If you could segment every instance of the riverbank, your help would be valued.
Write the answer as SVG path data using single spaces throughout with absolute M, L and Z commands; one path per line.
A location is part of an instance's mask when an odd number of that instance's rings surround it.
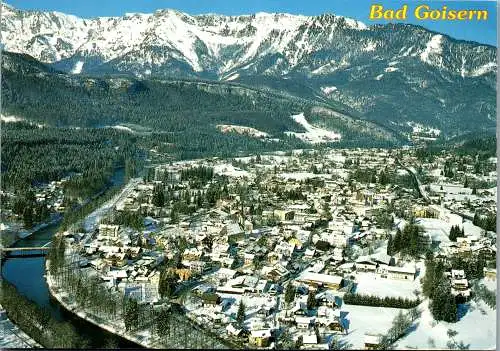
M 68 311 L 74 314 L 92 324 L 111 333 L 138 345 L 145 348 L 163 348 L 154 340 L 152 340 L 151 334 L 147 331 L 143 331 L 136 333 L 127 332 L 124 326 L 118 325 L 114 325 L 109 321 L 104 322 L 99 317 L 99 322 L 96 317 L 84 311 L 74 302 L 70 298 L 66 292 L 56 285 L 49 272 L 48 267 L 48 260 L 46 263 L 46 279 L 50 295 L 64 308 Z
M 48 222 L 40 223 L 33 227 L 28 230 L 24 229 L 20 230 L 15 230 L 11 228 L 6 228 L 2 229 L 2 236 L 4 231 L 10 230 L 13 231 L 17 231 L 18 233 L 12 235 L 14 236 L 12 240 L 6 243 L 0 243 L 0 246 L 7 247 L 12 247 L 16 245 L 20 241 L 28 238 L 34 235 L 48 227 L 53 226 L 59 224 L 62 220 L 63 216 L 61 214 L 53 215 L 53 218 Z
M 38 343 L 28 335 L 9 319 L 6 312 L 0 304 L 0 328 L 2 331 L 2 337 L 0 341 L 0 349 L 11 348 L 43 348 L 43 346 Z

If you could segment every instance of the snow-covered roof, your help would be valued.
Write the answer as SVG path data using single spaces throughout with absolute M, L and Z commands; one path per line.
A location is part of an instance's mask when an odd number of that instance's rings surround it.
M 259 330 L 255 330 L 251 331 L 251 337 L 258 338 L 256 337 L 263 338 L 270 338 L 271 336 L 271 329 L 263 329 Z
M 317 344 L 318 342 L 318 340 L 316 334 L 310 333 L 312 334 L 306 334 L 302 335 L 303 340 L 303 344 Z
M 341 283 L 343 278 L 339 276 L 330 275 L 311 272 L 309 271 L 305 271 L 300 275 L 299 279 L 301 280 L 305 280 L 318 282 L 330 284 L 339 284 Z
M 402 267 L 388 266 L 387 268 L 388 272 L 393 272 L 404 273 L 415 274 L 416 270 L 415 267 L 410 267 L 412 266 L 406 267 Z
M 365 344 L 372 344 L 376 345 L 379 344 L 380 340 L 380 336 L 376 335 L 373 335 L 365 334 L 364 340 Z

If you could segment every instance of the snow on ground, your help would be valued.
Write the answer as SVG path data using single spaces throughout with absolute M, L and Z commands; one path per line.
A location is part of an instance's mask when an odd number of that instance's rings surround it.
M 323 143 L 327 142 L 340 141 L 341 135 L 332 131 L 316 127 L 310 124 L 305 118 L 304 114 L 303 113 L 290 117 L 296 122 L 301 125 L 307 130 L 303 133 L 289 132 L 285 132 L 286 134 L 294 136 L 304 141 L 312 144 Z
M 122 191 L 116 195 L 110 200 L 105 203 L 101 207 L 94 211 L 86 217 L 83 224 L 85 231 L 89 232 L 95 229 L 98 225 L 101 219 L 112 209 L 121 201 L 125 199 L 128 195 L 130 191 L 134 189 L 134 187 L 142 181 L 142 178 L 135 178 L 130 180 L 128 184 L 124 187 Z
M 447 194 L 453 195 L 458 194 L 470 194 L 472 193 L 472 189 L 468 188 L 464 188 L 462 184 L 438 184 L 432 183 L 434 184 L 430 184 L 430 190 L 436 192 L 441 191 L 441 186 L 443 189 L 443 191 Z
M 497 282 L 498 281 L 484 278 L 479 281 L 479 284 L 484 284 L 487 289 L 491 291 L 497 291 Z
M 238 73 L 234 74 L 233 74 L 223 80 L 228 81 L 234 80 L 238 78 L 239 78 L 239 74 Z
M 9 123 L 12 122 L 19 122 L 24 121 L 24 118 L 23 118 L 16 116 L 11 115 L 9 116 L 4 115 L 0 115 L 0 120 L 3 122 Z
M 464 230 L 464 234 L 467 236 L 471 236 L 482 237 L 482 233 L 485 231 L 483 229 L 473 224 L 472 221 L 468 220 L 464 220 L 463 226 Z
M 420 55 L 421 60 L 426 63 L 432 63 L 429 59 L 430 54 L 431 55 L 438 55 L 442 53 L 442 45 L 441 47 L 443 36 L 439 34 L 437 34 L 432 37 L 430 41 L 426 44 L 426 48 L 422 52 Z
M 77 74 L 81 73 L 84 63 L 83 61 L 77 61 L 75 65 L 71 71 L 72 74 Z
M 324 86 L 326 87 L 321 87 L 321 91 L 322 90 L 324 94 L 328 95 L 333 92 L 337 90 L 337 87 L 333 86 Z
M 399 68 L 395 67 L 386 67 L 384 71 L 387 72 L 393 72 L 399 70 Z
M 450 242 L 449 237 L 449 233 L 451 228 L 451 224 L 439 219 L 429 218 L 416 218 L 416 224 L 420 225 L 424 228 L 424 232 L 430 234 L 432 241 L 439 241 L 443 243 L 447 243 Z
M 132 133 L 135 133 L 135 131 L 128 127 L 121 125 L 114 125 L 116 126 L 112 126 L 111 128 L 125 131 Z
M 214 166 L 214 173 L 216 174 L 225 175 L 231 177 L 250 177 L 250 173 L 247 171 L 237 168 L 230 164 L 219 164 Z
M 223 125 L 217 125 L 216 128 L 220 130 L 222 133 L 226 133 L 233 132 L 240 134 L 245 134 L 253 137 L 262 138 L 267 137 L 270 135 L 268 133 L 264 132 L 261 131 L 251 127 L 243 126 L 231 125 L 227 125 L 221 124 Z
M 469 76 L 475 77 L 478 76 L 485 74 L 489 72 L 496 71 L 497 67 L 497 64 L 494 62 L 488 62 L 488 63 L 481 66 L 475 69 L 469 73 Z
M 357 284 L 355 292 L 362 295 L 373 295 L 381 297 L 399 297 L 411 299 L 417 299 L 414 290 L 421 291 L 420 279 L 416 279 L 412 281 L 397 280 L 393 279 L 381 278 L 378 274 L 368 273 L 357 273 L 355 275 Z
M 368 52 L 374 51 L 377 47 L 377 44 L 371 41 L 370 40 L 366 46 L 362 48 L 363 51 Z
M 318 177 L 325 178 L 331 178 L 331 174 L 316 174 L 309 172 L 295 172 L 293 173 L 280 173 L 279 176 L 285 179 L 304 180 L 310 178 L 314 178 Z
M 422 310 L 422 315 L 416 322 L 415 329 L 397 343 L 397 349 L 407 349 L 411 348 L 428 349 L 447 349 L 447 343 L 449 339 L 447 335 L 447 330 L 452 329 L 459 333 L 454 339 L 458 342 L 462 341 L 466 345 L 470 345 L 470 349 L 495 349 L 496 343 L 496 311 L 490 308 L 482 302 L 478 303 L 472 301 L 468 310 L 465 315 L 457 323 L 435 322 L 428 308 L 428 299 L 419 306 Z
M 349 322 L 348 334 L 339 338 L 343 341 L 352 344 L 351 348 L 360 350 L 364 349 L 364 343 L 365 333 L 374 334 L 384 334 L 389 330 L 392 325 L 392 321 L 401 309 L 393 308 L 370 307 L 366 306 L 351 305 L 343 304 L 341 310 L 348 312 L 347 316 L 345 317 Z M 404 312 L 407 310 L 401 310 Z
M 419 123 L 414 122 L 410 121 L 411 122 L 407 122 L 407 125 L 411 127 L 414 130 L 412 131 L 415 135 L 415 133 L 428 133 L 433 134 L 439 136 L 441 132 L 439 129 L 428 126 L 425 126 Z

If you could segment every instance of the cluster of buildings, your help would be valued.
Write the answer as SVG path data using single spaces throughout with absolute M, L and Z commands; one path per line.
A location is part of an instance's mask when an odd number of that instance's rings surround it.
M 388 331 L 352 325 L 354 311 L 341 300 L 348 293 L 415 299 L 419 292 L 423 261 L 387 254 L 387 240 L 406 224 L 403 215 L 416 216 L 438 255 L 451 255 L 461 251 L 492 250 L 495 245 L 481 230 L 448 208 L 445 195 L 433 204 L 415 196 L 416 190 L 397 179 L 409 175 L 396 164 L 396 157 L 406 164 L 419 164 L 410 152 L 354 149 L 347 152 L 342 150 L 281 153 L 229 160 L 212 159 L 184 162 L 157 167 L 152 178 L 133 187 L 114 208 L 115 212 L 137 213 L 143 216 L 145 227 L 141 231 L 113 223 L 102 224 L 92 233 L 71 234 L 73 242 L 79 247 L 82 267 L 95 270 L 108 287 L 135 297 L 143 304 L 159 301 L 158 284 L 164 262 L 179 261 L 172 269 L 186 297 L 183 303 L 189 316 L 223 336 L 253 347 L 273 347 L 287 335 L 300 349 L 328 349 L 337 338 L 356 338 L 362 341 L 365 334 Z M 454 293 L 470 296 L 470 285 L 462 271 L 451 270 L 450 275 Z M 203 183 L 182 176 L 183 170 L 202 166 L 212 168 L 215 176 Z M 465 228 L 465 236 L 456 242 L 446 240 L 450 227 L 455 225 Z M 191 214 L 180 214 L 178 221 L 173 221 L 172 211 L 177 202 L 194 209 Z M 170 195 L 163 206 L 155 206 L 153 198 L 159 186 Z M 223 189 L 213 205 L 207 207 L 205 197 L 209 189 Z M 381 222 L 389 203 L 400 215 L 388 213 L 390 225 Z M 292 301 L 284 301 L 288 285 L 295 287 Z M 240 303 L 245 305 L 244 319 L 237 316 Z M 474 195 L 483 207 L 488 203 L 482 195 Z M 488 268 L 488 277 L 496 277 L 496 271 Z M 358 330 L 346 336 L 348 330 Z M 314 295 L 314 304 L 308 301 Z

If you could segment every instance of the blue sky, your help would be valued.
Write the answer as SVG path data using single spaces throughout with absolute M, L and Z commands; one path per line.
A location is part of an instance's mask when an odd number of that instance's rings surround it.
M 119 16 L 129 12 L 141 12 L 148 13 L 153 12 L 157 9 L 170 8 L 191 14 L 212 13 L 217 13 L 229 15 L 248 14 L 259 12 L 285 12 L 294 14 L 317 15 L 328 12 L 357 19 L 369 25 L 375 23 L 385 23 L 380 21 L 375 22 L 368 19 L 370 7 L 373 3 L 381 4 L 387 7 L 397 8 L 405 4 L 409 5 L 408 18 L 405 23 L 419 24 L 429 29 L 447 34 L 455 38 L 470 40 L 497 46 L 497 31 L 496 27 L 497 15 L 497 1 L 419 1 L 411 0 L 407 1 L 395 0 L 42 0 L 8 0 L 7 3 L 21 9 L 53 10 L 68 13 L 87 18 L 101 16 Z M 419 21 L 414 18 L 412 9 L 425 2 L 434 8 L 438 9 L 445 5 L 450 9 L 487 9 L 489 13 L 488 21 Z

